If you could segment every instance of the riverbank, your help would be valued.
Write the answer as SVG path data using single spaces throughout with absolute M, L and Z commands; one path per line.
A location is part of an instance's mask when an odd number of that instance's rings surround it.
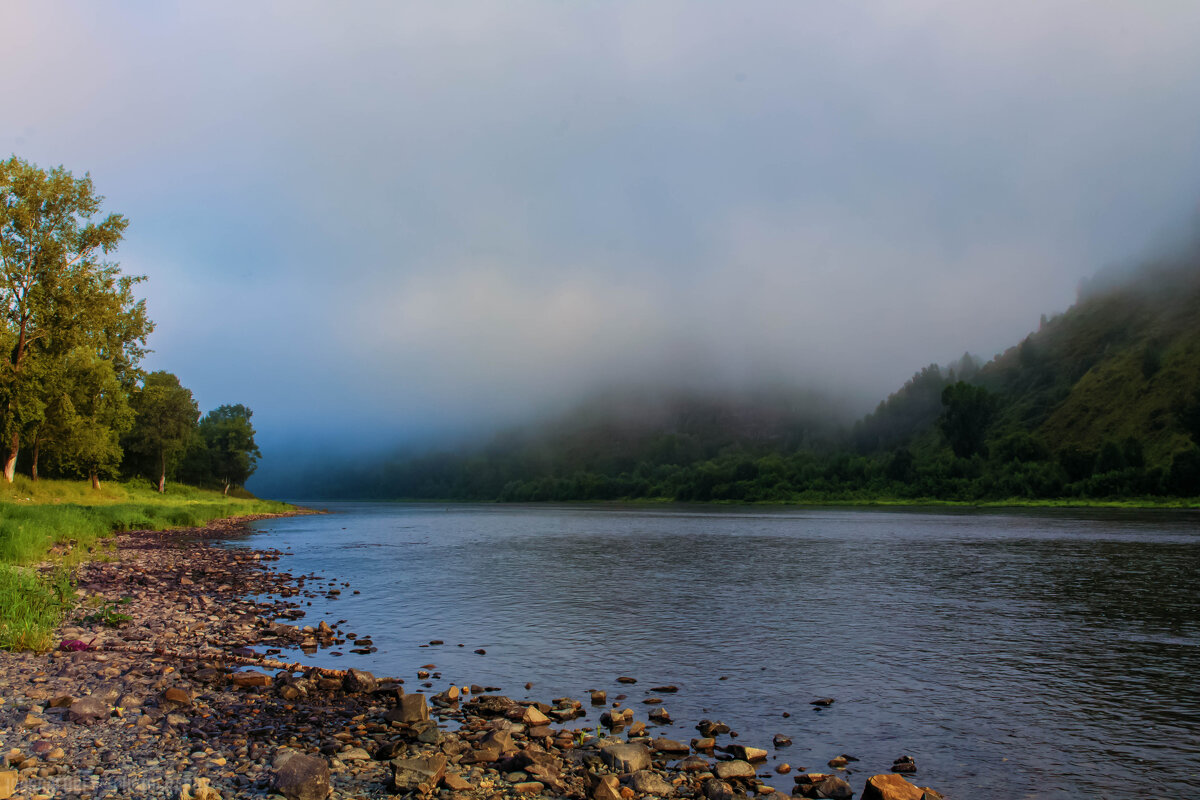
M 639 795 L 724 800 L 751 792 L 772 793 L 762 766 L 772 744 L 744 746 L 722 724 L 699 721 L 696 740 L 685 744 L 655 735 L 655 711 L 647 718 L 603 696 L 517 702 L 480 686 L 444 679 L 434 663 L 401 666 L 420 686 L 359 672 L 286 668 L 294 648 L 370 648 L 370 637 L 341 623 L 303 626 L 304 602 L 354 590 L 345 583 L 287 572 L 284 552 L 212 545 L 249 533 L 244 524 L 223 521 L 197 530 L 119 534 L 111 560 L 80 565 L 72 612 L 57 633 L 63 644 L 50 654 L 0 654 L 0 733 L 7 747 L 0 770 L 0 798 L 8 781 L 15 781 L 11 797 L 113 796 L 223 798 L 280 795 L 292 797 L 380 797 L 411 795 L 475 798 L 545 796 L 627 800 Z M 796 795 L 841 798 L 868 780 L 848 761 L 795 780 Z M 868 797 L 922 797 L 896 774 L 868 779 L 896 784 Z M 604 726 L 578 723 L 593 702 Z M 436 663 L 436 643 L 423 656 Z M 258 652 L 272 659 L 260 666 Z

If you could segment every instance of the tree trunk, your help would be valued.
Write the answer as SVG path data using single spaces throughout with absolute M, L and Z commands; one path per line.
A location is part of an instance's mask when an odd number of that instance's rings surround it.
M 230 483 L 227 478 L 223 485 L 223 496 L 227 496 L 230 485 Z
M 35 439 L 32 452 L 31 475 L 32 482 L 38 482 L 38 462 L 40 450 L 40 440 Z
M 94 469 L 89 473 L 91 485 L 94 490 L 99 491 L 101 487 L 100 481 L 98 477 L 98 473 Z
M 9 452 L 5 462 L 3 471 L 5 480 L 11 484 L 15 478 L 16 461 L 18 456 L 20 441 L 19 432 L 13 432 Z
M 158 493 L 165 493 L 166 467 L 165 450 L 160 452 L 161 462 L 161 472 L 158 484 Z

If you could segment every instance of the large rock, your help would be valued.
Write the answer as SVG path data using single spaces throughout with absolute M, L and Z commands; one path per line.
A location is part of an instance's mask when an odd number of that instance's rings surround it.
M 731 800 L 734 796 L 733 790 L 730 784 L 722 780 L 714 778 L 706 781 L 703 786 L 703 793 L 707 800 Z
M 429 715 L 426 697 L 423 693 L 411 693 L 399 698 L 397 706 L 386 713 L 385 717 L 388 721 L 412 724 L 428 721 Z
M 606 746 L 601 749 L 600 754 L 605 764 L 615 771 L 624 772 L 634 772 L 647 769 L 651 766 L 651 751 L 643 745 L 630 743 L 625 743 Z
M 430 757 L 405 759 L 394 759 L 390 762 L 393 770 L 392 781 L 392 790 L 399 792 L 413 792 L 423 786 L 430 790 L 435 789 L 446 773 L 447 760 L 444 755 L 437 754 Z
M 365 693 L 374 692 L 378 687 L 378 682 L 376 678 L 372 673 L 351 668 L 347 672 L 343 679 L 343 690 L 347 693 Z
M 68 714 L 70 720 L 75 723 L 89 725 L 110 717 L 111 710 L 107 703 L 95 696 L 87 696 L 74 701 L 70 706 Z
M 630 778 L 630 786 L 639 794 L 655 795 L 661 797 L 666 797 L 674 794 L 675 787 L 658 774 L 650 770 L 640 770 L 632 774 Z
M 679 755 L 687 755 L 690 751 L 689 746 L 680 742 L 663 737 L 654 739 L 651 743 L 651 746 L 655 751 L 666 754 Z
M 15 792 L 19 773 L 15 770 L 0 770 L 0 800 L 6 800 L 12 796 Z
M 275 790 L 289 800 L 323 800 L 331 794 L 330 771 L 328 764 L 323 758 L 302 754 L 290 748 L 279 748 L 272 763 L 273 775 L 272 784 Z
M 765 749 L 746 746 L 738 744 L 731 744 L 725 749 L 728 753 L 738 759 L 750 762 L 765 760 L 769 754 Z
M 909 782 L 897 774 L 879 774 L 869 778 L 862 794 L 861 800 L 941 800 L 941 795 L 928 787 L 919 787 Z
M 841 778 L 831 775 L 821 775 L 813 782 L 805 784 L 800 784 L 796 787 L 804 798 L 824 798 L 830 800 L 850 800 L 854 793 L 849 784 Z
M 719 778 L 723 780 L 738 779 L 747 779 L 755 777 L 755 768 L 749 763 L 743 760 L 734 759 L 736 760 L 722 761 L 717 763 L 714 768 L 714 774 Z
M 592 800 L 622 800 L 620 783 L 617 777 L 613 775 L 606 775 L 598 777 L 592 791 Z
M 268 675 L 255 671 L 240 671 L 232 674 L 231 680 L 235 687 L 240 688 L 259 688 L 271 686 L 272 678 Z

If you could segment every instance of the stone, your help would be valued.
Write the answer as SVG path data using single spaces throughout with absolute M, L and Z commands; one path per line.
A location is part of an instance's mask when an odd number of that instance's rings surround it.
M 676 754 L 681 755 L 686 755 L 690 750 L 689 746 L 677 741 L 662 737 L 654 739 L 651 743 L 651 746 L 655 751 L 666 754 L 672 755 Z
M 747 779 L 755 777 L 755 769 L 751 764 L 744 760 L 733 759 L 735 760 L 722 761 L 717 763 L 714 768 L 714 774 L 719 778 L 723 780 L 736 779 Z
M 619 781 L 617 777 L 613 775 L 605 775 L 598 778 L 592 790 L 592 800 L 622 800 L 621 789 Z
M 33 714 L 26 714 L 22 721 L 22 727 L 32 730 L 36 730 L 49 723 L 45 720 Z
M 892 772 L 897 773 L 911 774 L 917 772 L 917 766 L 911 756 L 904 755 L 895 760 L 891 768 Z
M 550 724 L 550 719 L 537 708 L 532 705 L 526 708 L 522 717 L 522 722 L 529 727 L 534 728 L 544 726 Z
M 830 775 L 824 775 L 820 780 L 803 787 L 803 796 L 813 798 L 826 798 L 830 800 L 850 800 L 854 793 L 849 784 L 844 780 L 838 777 Z
M 898 774 L 878 774 L 869 778 L 861 796 L 861 800 L 940 800 L 941 795 L 928 787 L 919 787 L 911 783 Z
M 773 738 L 773 745 L 777 748 L 782 748 L 790 746 L 792 743 L 792 739 L 782 734 L 776 734 Z
M 411 693 L 399 698 L 397 706 L 386 713 L 385 717 L 388 721 L 409 724 L 424 722 L 429 720 L 429 714 L 426 696 L 421 693 Z
M 698 756 L 688 756 L 679 761 L 676 766 L 677 769 L 684 772 L 701 772 L 710 770 L 711 766 L 707 760 Z
M 640 770 L 633 773 L 630 778 L 630 786 L 639 794 L 646 794 L 664 797 L 674 794 L 675 788 L 660 775 L 650 770 Z
M 0 800 L 7 800 L 15 793 L 18 779 L 18 772 L 15 770 L 0 770 Z
M 263 673 L 255 671 L 240 671 L 232 674 L 231 679 L 235 687 L 240 688 L 256 688 L 269 687 L 272 682 L 271 677 Z
M 290 800 L 323 800 L 332 793 L 329 764 L 322 757 L 305 755 L 290 748 L 280 748 L 272 763 L 272 785 L 277 792 Z
M 472 784 L 459 775 L 454 773 L 448 773 L 443 776 L 442 785 L 451 791 L 459 792 L 462 791 L 469 791 L 474 788 Z
M 378 681 L 372 673 L 351 668 L 347 671 L 342 684 L 344 691 L 348 693 L 367 693 L 374 692 L 378 687 Z
M 391 760 L 392 774 L 391 788 L 398 792 L 416 792 L 422 785 L 431 790 L 436 787 L 445 775 L 447 760 L 444 755 L 436 754 L 428 757 L 404 759 L 399 758 Z
M 766 759 L 769 752 L 763 749 L 735 744 L 727 746 L 726 751 L 735 758 L 750 762 L 761 761 Z
M 607 702 L 607 695 L 605 691 L 598 691 L 600 690 L 590 692 L 590 698 L 592 705 L 601 706 L 605 705 Z
M 810 705 L 821 707 L 827 707 L 831 705 L 835 702 L 835 699 L 826 697 L 827 698 L 818 698 L 810 701 Z
M 109 717 L 111 712 L 108 704 L 93 695 L 79 699 L 72 703 L 69 709 L 68 716 L 71 721 L 80 724 L 89 725 Z
M 56 697 L 51 701 L 50 706 L 53 708 L 69 708 L 76 698 L 70 695 L 61 695 Z
M 843 757 L 839 756 L 833 758 L 828 761 L 828 766 L 835 769 L 843 769 L 848 765 L 848 760 Z
M 672 718 L 665 708 L 657 707 L 648 714 L 650 719 L 660 724 L 669 724 L 672 722 Z
M 371 756 L 364 748 L 358 747 L 352 747 L 337 754 L 338 759 L 344 762 L 351 761 L 367 761 L 371 760 Z
M 790 773 L 791 769 L 792 769 L 791 765 L 784 761 L 775 767 L 775 773 L 782 775 Z
M 638 679 L 631 677 L 625 676 L 617 677 L 617 682 L 625 684 L 636 684 Z
M 600 752 L 601 757 L 606 765 L 615 771 L 624 772 L 634 772 L 647 769 L 651 766 L 651 751 L 642 744 L 624 743 L 603 747 Z
M 164 705 L 176 706 L 177 707 L 189 706 L 193 703 L 191 695 L 187 690 L 177 687 L 172 687 L 164 691 L 160 698 Z
M 722 780 L 716 779 L 710 779 L 704 783 L 703 788 L 704 797 L 708 800 L 731 800 L 734 796 L 733 790 L 730 784 Z
M 522 781 L 515 783 L 512 787 L 512 791 L 517 794 L 540 794 L 545 788 L 543 783 L 536 781 Z
M 715 738 L 709 737 L 703 737 L 705 738 L 693 739 L 691 742 L 692 748 L 700 752 L 710 752 L 714 750 L 716 743 Z

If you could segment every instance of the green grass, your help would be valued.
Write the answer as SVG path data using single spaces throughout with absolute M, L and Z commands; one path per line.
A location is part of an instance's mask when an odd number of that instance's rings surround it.
M 52 645 L 51 638 L 70 598 L 70 567 L 84 559 L 103 556 L 103 539 L 116 532 L 145 529 L 161 530 L 201 526 L 215 519 L 295 510 L 287 504 L 245 496 L 225 498 L 218 492 L 171 484 L 161 496 L 148 482 L 105 483 L 99 492 L 83 482 L 43 480 L 35 483 L 20 475 L 13 484 L 0 487 L 0 649 L 44 649 Z

